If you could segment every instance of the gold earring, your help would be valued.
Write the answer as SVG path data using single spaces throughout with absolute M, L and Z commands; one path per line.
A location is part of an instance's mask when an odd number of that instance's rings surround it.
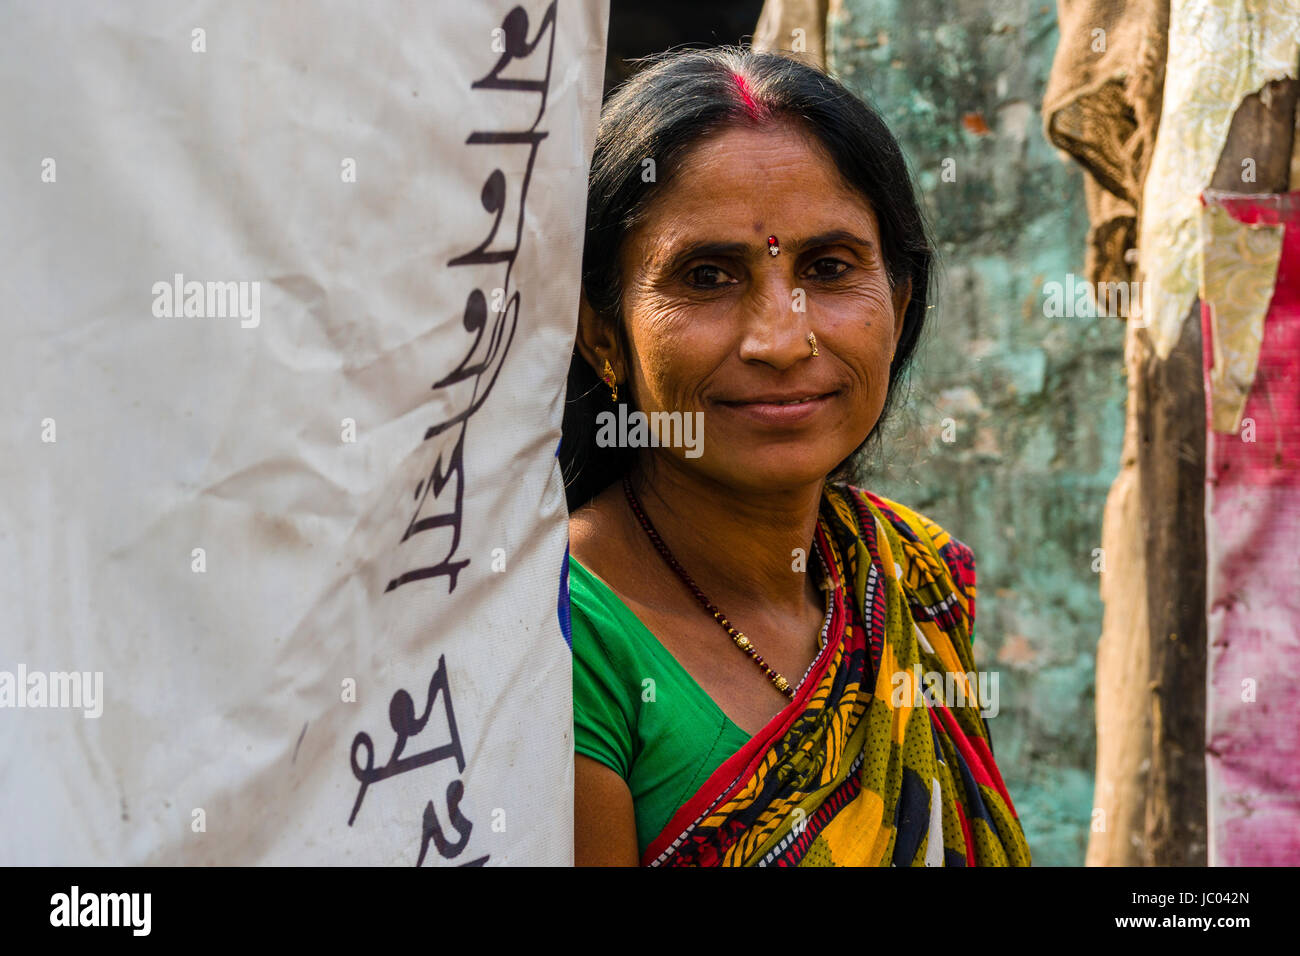
M 601 374 L 601 378 L 607 386 L 611 388 L 611 401 L 617 401 L 617 380 L 613 369 L 607 357 L 604 363 L 604 367 Z
M 807 340 L 811 348 L 811 356 L 816 356 L 819 354 L 814 333 L 810 332 L 808 335 Z

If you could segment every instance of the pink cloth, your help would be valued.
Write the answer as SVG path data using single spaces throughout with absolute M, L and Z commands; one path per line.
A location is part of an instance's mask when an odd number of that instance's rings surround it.
M 1287 194 L 1214 199 L 1238 222 L 1284 224 L 1285 232 L 1274 292 L 1265 318 L 1259 363 L 1242 418 L 1254 422 L 1255 440 L 1208 430 L 1206 503 L 1208 631 L 1206 756 L 1210 865 L 1300 865 L 1300 191 Z M 1202 304 L 1207 410 L 1211 397 L 1212 330 L 1208 305 Z

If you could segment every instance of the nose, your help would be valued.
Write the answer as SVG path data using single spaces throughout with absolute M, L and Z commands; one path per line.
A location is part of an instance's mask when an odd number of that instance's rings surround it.
M 786 369 L 811 354 L 807 336 L 812 329 L 807 312 L 796 308 L 806 309 L 806 293 L 788 275 L 772 273 L 755 280 L 749 300 L 744 303 L 745 315 L 740 350 L 741 360 L 761 362 L 779 370 Z

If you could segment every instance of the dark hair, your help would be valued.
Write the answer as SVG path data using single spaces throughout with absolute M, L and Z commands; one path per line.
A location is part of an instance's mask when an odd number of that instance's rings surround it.
M 831 472 L 832 481 L 849 479 L 894 402 L 896 386 L 911 363 L 926 316 L 933 253 L 908 167 L 898 143 L 877 113 L 838 81 L 793 57 L 730 46 L 672 51 L 650 59 L 651 64 L 612 92 L 603 107 L 590 170 L 581 281 L 590 306 L 605 320 L 613 322 L 625 355 L 630 355 L 622 312 L 620 257 L 623 240 L 674 176 L 681 158 L 703 137 L 730 127 L 776 118 L 795 119 L 821 144 L 847 183 L 867 199 L 876 215 L 890 287 L 911 279 L 911 298 L 890 370 L 888 389 L 880 417 L 863 443 Z M 570 366 L 559 453 L 570 513 L 629 471 L 636 449 L 596 446 L 596 414 L 611 406 L 606 388 L 575 346 Z M 653 158 L 656 182 L 643 181 L 643 162 Z M 620 382 L 618 396 L 636 406 L 629 382 Z

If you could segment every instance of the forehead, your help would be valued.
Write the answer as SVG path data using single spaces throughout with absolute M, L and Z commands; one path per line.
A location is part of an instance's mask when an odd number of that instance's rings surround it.
M 702 237 L 747 239 L 758 233 L 809 235 L 844 228 L 877 242 L 876 219 L 867 199 L 847 184 L 823 147 L 810 134 L 794 124 L 783 122 L 756 127 L 734 127 L 709 135 L 687 151 L 661 194 L 657 196 L 628 242 L 646 252 Z

